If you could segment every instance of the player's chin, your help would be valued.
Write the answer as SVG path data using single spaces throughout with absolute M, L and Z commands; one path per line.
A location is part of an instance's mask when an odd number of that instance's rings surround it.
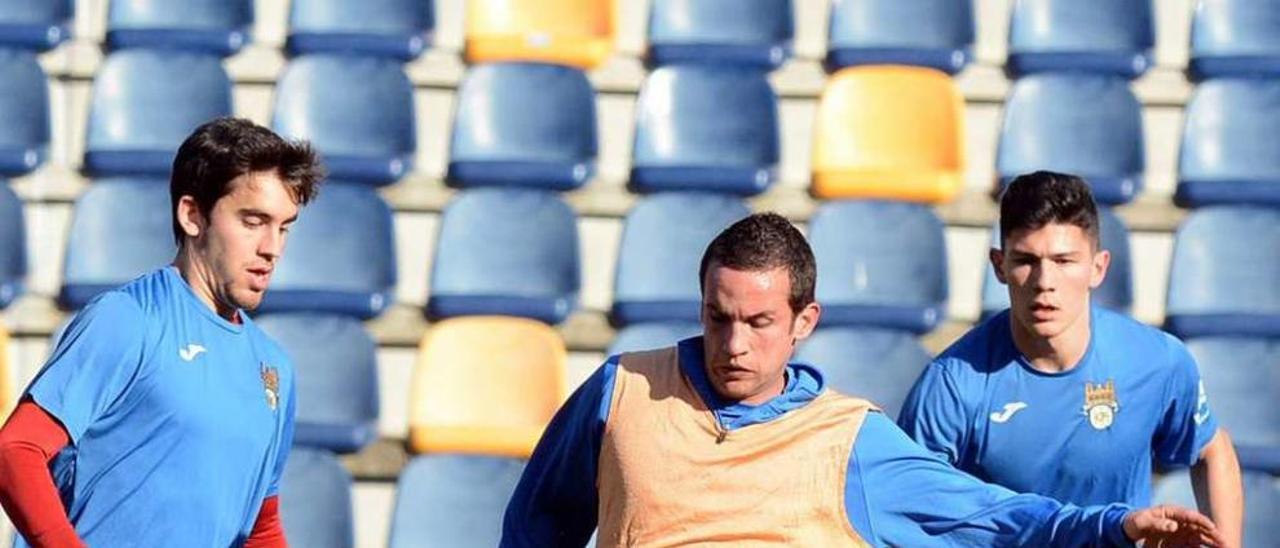
M 233 292 L 233 297 L 234 305 L 239 308 L 248 311 L 256 310 L 260 306 L 266 291 L 255 291 L 250 288 L 243 288 Z

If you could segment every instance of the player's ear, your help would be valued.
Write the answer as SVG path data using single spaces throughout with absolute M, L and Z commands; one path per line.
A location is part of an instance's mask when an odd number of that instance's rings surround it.
M 1002 266 L 1004 259 L 1004 255 L 1001 249 L 991 248 L 989 251 L 989 261 L 994 271 L 994 273 L 998 281 L 1002 284 L 1007 284 Z
M 204 232 L 207 222 L 197 203 L 193 197 L 189 195 L 184 195 L 179 200 L 175 213 L 177 221 L 185 235 L 192 238 L 197 238 Z
M 805 306 L 802 310 L 797 313 L 793 323 L 793 345 L 797 342 L 806 338 L 813 332 L 817 325 L 821 314 L 821 306 L 816 302 L 811 302 Z
M 1108 250 L 1102 249 L 1093 254 L 1090 282 L 1090 288 L 1095 289 L 1099 287 L 1105 279 L 1109 267 L 1111 255 Z

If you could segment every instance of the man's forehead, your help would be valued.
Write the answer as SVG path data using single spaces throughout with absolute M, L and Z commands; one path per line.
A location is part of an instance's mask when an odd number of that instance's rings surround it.
M 1021 249 L 1038 248 L 1047 245 L 1055 248 L 1066 249 L 1088 249 L 1092 243 L 1092 239 L 1088 232 L 1080 226 L 1068 223 L 1062 223 L 1052 222 L 1036 228 L 1027 228 L 1014 230 L 1009 234 L 1004 243 L 1006 248 L 1011 251 L 1017 251 Z

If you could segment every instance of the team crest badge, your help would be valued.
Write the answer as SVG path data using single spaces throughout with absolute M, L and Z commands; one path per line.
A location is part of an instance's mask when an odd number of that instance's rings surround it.
M 1105 430 L 1113 424 L 1115 416 L 1118 412 L 1119 406 L 1114 387 L 1113 379 L 1108 379 L 1105 384 L 1096 384 L 1085 382 L 1085 403 L 1083 407 L 1084 414 L 1088 417 L 1090 425 L 1097 430 Z
M 260 373 L 263 384 L 266 401 L 269 407 L 273 411 L 277 409 L 278 401 L 279 379 L 277 369 L 265 363 L 261 363 Z

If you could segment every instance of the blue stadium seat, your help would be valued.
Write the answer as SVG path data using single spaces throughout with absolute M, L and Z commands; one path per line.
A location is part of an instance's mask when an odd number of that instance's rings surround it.
M 1193 79 L 1200 80 L 1212 78 L 1244 76 L 1251 77 L 1280 77 L 1280 5 L 1273 0 L 1200 0 L 1192 20 L 1188 71 Z
M 574 212 L 552 192 L 507 188 L 484 188 L 463 192 L 446 207 L 441 219 L 426 311 L 432 319 L 464 315 L 502 315 L 526 317 L 554 324 L 562 321 L 577 308 L 580 285 L 579 239 Z
M 67 310 L 78 310 L 98 294 L 126 283 L 135 278 L 172 262 L 177 249 L 172 229 L 171 203 L 168 186 L 163 180 L 145 179 L 109 179 L 96 182 L 77 199 L 69 232 L 58 304 Z
M 1220 206 L 1193 211 L 1176 232 L 1167 297 L 1165 328 L 1183 338 L 1219 335 L 1270 337 L 1280 336 L 1280 247 L 1280 209 L 1242 206 L 1236 207 Z
M 737 65 L 768 70 L 776 69 L 790 57 L 794 29 L 791 0 L 653 0 L 649 14 L 647 62 L 654 66 L 689 63 L 706 63 L 720 65 Z
M 232 114 L 231 82 L 218 57 L 213 55 L 143 49 L 129 49 L 107 55 L 94 81 L 84 162 L 84 171 L 93 176 L 136 175 L 169 176 L 177 148 L 197 126 L 211 119 Z
M 5 308 L 24 292 L 27 270 L 26 233 L 22 200 L 14 192 L 4 180 L 0 180 L 0 311 Z
M 1132 265 L 1128 227 L 1107 207 L 1099 207 L 1101 247 L 1111 253 L 1110 265 L 1106 277 L 1101 285 L 1092 291 L 1092 302 L 1118 312 L 1129 314 L 1133 301 L 1133 280 Z M 1006 286 L 1000 283 L 995 276 L 993 269 L 988 262 L 984 264 L 985 273 L 982 290 L 982 304 L 981 319 L 985 320 L 1009 307 L 1009 298 Z M 995 248 L 1001 247 L 998 221 L 992 228 L 991 246 Z
M 831 5 L 828 35 L 828 48 L 825 64 L 828 71 L 833 72 L 848 66 L 875 64 L 909 65 L 930 67 L 952 74 L 960 72 L 972 60 L 972 47 L 975 37 L 975 24 L 971 0 L 834 0 Z
M 254 18 L 253 0 L 112 0 L 109 4 L 106 39 L 107 47 L 112 50 L 136 47 L 191 50 L 225 56 L 234 55 L 249 41 Z
M 630 352 L 668 347 L 686 338 L 702 335 L 702 326 L 695 322 L 655 322 L 629 325 L 618 331 L 614 339 L 606 351 L 606 355 L 611 356 L 626 352 Z
M 1245 502 L 1243 546 L 1251 548 L 1276 548 L 1280 539 L 1280 523 L 1275 519 L 1280 513 L 1280 478 L 1263 473 L 1253 472 L 1245 472 L 1242 477 Z M 1162 476 L 1153 487 L 1152 504 L 1175 504 L 1190 508 L 1196 508 L 1196 501 L 1189 476 L 1186 471 Z
M 800 345 L 795 359 L 816 366 L 822 371 L 828 387 L 845 394 L 868 399 L 882 408 L 888 417 L 895 419 L 908 393 L 931 357 L 911 333 L 897 330 L 866 328 L 834 327 L 819 329 Z
M 0 49 L 0 176 L 19 176 L 31 172 L 41 165 L 47 157 L 50 139 L 50 125 L 49 92 L 45 74 L 32 53 L 24 51 Z
M 1006 104 L 997 155 L 997 171 L 1002 187 L 1019 175 L 1042 169 L 1076 174 L 1088 180 L 1097 202 L 1104 204 L 1122 204 L 1131 200 L 1142 190 L 1145 165 L 1142 107 L 1130 89 L 1128 81 L 1114 76 L 1052 73 L 1027 76 L 1016 81 Z
M 290 8 L 290 31 L 285 46 L 290 55 L 321 53 L 347 53 L 385 57 L 406 61 L 416 59 L 429 45 L 434 27 L 434 2 L 429 0 L 292 0 Z
M 296 372 L 298 401 L 294 444 L 345 453 L 357 452 L 376 439 L 379 402 L 377 379 L 376 344 L 357 319 L 329 314 L 293 313 L 289 314 L 265 314 L 255 319 L 256 323 L 283 347 L 293 361 Z
M 280 485 L 280 503 L 281 521 L 290 545 L 311 548 L 351 548 L 355 547 L 352 502 L 352 477 L 335 456 L 327 451 L 294 447 L 290 453 Z
M 398 60 L 337 55 L 309 55 L 292 59 L 278 81 L 272 126 L 284 136 L 310 140 L 322 156 L 331 178 L 376 185 L 391 184 L 412 169 L 416 143 L 413 89 Z
M 928 206 L 899 202 L 875 201 L 832 201 L 821 205 L 809 224 L 809 236 L 817 262 L 818 283 L 816 298 L 823 308 L 822 321 L 825 326 L 873 326 L 922 333 L 932 330 L 944 317 L 948 291 L 947 259 L 943 224 Z
M 505 507 L 514 491 L 524 467 L 523 461 L 511 458 L 469 455 L 438 454 L 415 457 L 401 472 L 397 486 L 396 501 L 391 524 L 389 548 L 451 547 L 456 548 L 490 548 L 499 544 Z
M 1219 425 L 1229 431 L 1242 467 L 1280 475 L 1280 406 L 1275 405 L 1280 399 L 1280 338 L 1201 337 L 1189 340 L 1187 346 L 1197 361 L 1211 412 L 1216 415 Z
M 347 315 L 362 319 L 370 319 L 380 314 L 393 303 L 396 280 L 396 263 L 392 211 L 371 187 L 329 181 L 322 186 L 315 200 L 300 211 L 299 218 L 290 232 L 284 254 L 277 264 L 270 287 L 261 305 L 261 312 L 310 311 Z
M 705 248 L 717 234 L 734 222 L 750 214 L 742 200 L 727 195 L 688 193 L 660 193 L 640 201 L 626 217 L 615 276 L 614 301 L 611 312 L 611 320 L 616 326 L 635 323 L 671 321 L 699 322 L 701 310 L 701 284 L 697 274 Z
M 758 194 L 768 189 L 776 179 L 780 152 L 779 137 L 778 100 L 764 74 L 746 68 L 696 65 L 661 67 L 648 76 L 638 97 L 632 168 L 629 185 L 633 192 L 653 192 L 673 190 L 701 190 L 748 195 Z
M 1007 70 L 1015 75 L 1051 71 L 1078 71 L 1116 75 L 1131 78 L 1140 76 L 1153 65 L 1154 25 L 1152 17 L 1152 0 L 1017 0 L 1013 6 L 1009 31 Z
M 74 0 L 4 0 L 0 5 L 0 47 L 11 47 L 41 51 L 52 49 L 70 37 L 73 30 Z
M 582 70 L 565 66 L 533 63 L 494 63 L 473 66 L 467 73 L 459 88 L 451 142 L 447 181 L 452 187 L 509 186 L 570 190 L 581 186 L 594 176 L 597 152 L 597 129 L 594 91 Z
M 1280 132 L 1280 79 L 1216 79 L 1204 82 L 1197 86 L 1186 108 L 1179 162 L 1179 180 L 1174 201 L 1185 208 L 1217 204 L 1248 204 L 1280 206 L 1280 142 L 1273 137 Z

